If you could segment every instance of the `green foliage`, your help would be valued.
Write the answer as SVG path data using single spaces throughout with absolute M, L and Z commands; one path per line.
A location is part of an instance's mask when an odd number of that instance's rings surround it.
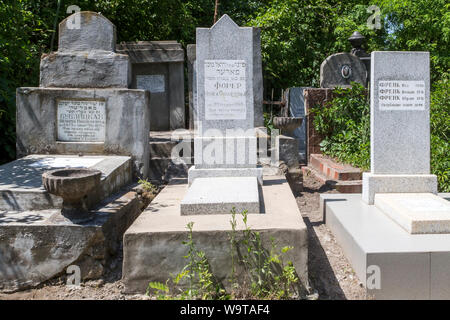
M 332 34 L 334 17 L 336 13 L 335 5 L 338 1 L 307 0 L 303 1 L 289 0 L 275 0 L 270 2 L 269 7 L 261 9 L 256 17 L 248 22 L 248 25 L 261 27 L 261 41 L 265 87 L 274 88 L 286 88 L 290 86 L 313 86 L 318 85 L 320 63 L 331 53 L 329 44 L 333 42 Z
M 335 98 L 322 108 L 313 108 L 314 119 L 313 123 L 316 130 L 323 138 L 320 145 L 323 153 L 337 159 L 341 162 L 348 163 L 352 165 L 366 170 L 370 168 L 370 109 L 367 92 L 363 86 L 353 82 L 353 87 L 348 89 L 336 88 L 333 92 Z
M 426 51 L 430 51 L 431 69 L 431 75 L 432 83 L 448 76 L 450 68 L 450 57 L 449 53 L 450 43 L 450 3 L 446 0 L 377 0 L 373 3 L 380 7 L 385 29 L 385 43 L 384 50 Z
M 139 179 L 138 183 L 139 183 L 146 192 L 156 193 L 158 189 L 158 188 L 146 179 Z
M 14 1 L 0 0 L 0 133 L 0 143 L 3 152 L 0 153 L 0 164 L 15 158 L 15 93 L 17 87 L 26 86 L 37 86 L 39 77 L 39 57 L 44 51 L 52 33 L 52 20 L 54 16 L 50 7 L 51 1 L 42 1 L 38 2 L 20 0 Z M 41 18 L 48 17 L 48 19 Z
M 431 172 L 438 177 L 439 192 L 450 192 L 450 81 L 446 78 L 435 83 L 431 96 L 430 115 L 431 150 Z
M 287 246 L 282 248 L 281 255 L 278 251 L 277 245 L 273 236 L 271 239 L 271 246 L 270 250 L 265 249 L 262 242 L 260 233 L 251 230 L 247 224 L 248 219 L 247 210 L 241 213 L 244 224 L 243 237 L 241 242 L 242 252 L 237 245 L 238 254 L 241 258 L 241 262 L 244 266 L 247 272 L 246 273 L 250 281 L 251 296 L 261 299 L 287 299 L 300 295 L 300 281 L 297 275 L 294 267 L 291 261 L 284 262 L 283 256 L 294 247 Z

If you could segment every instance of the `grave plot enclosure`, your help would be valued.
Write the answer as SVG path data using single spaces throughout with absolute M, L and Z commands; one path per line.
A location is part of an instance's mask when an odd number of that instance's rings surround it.
M 167 131 L 185 127 L 184 75 L 184 50 L 181 44 L 175 41 L 140 41 L 138 42 L 124 42 L 117 45 L 117 52 L 125 54 L 129 56 L 131 63 L 131 88 L 146 90 L 150 92 L 151 98 L 150 106 L 151 120 L 150 126 L 152 131 Z

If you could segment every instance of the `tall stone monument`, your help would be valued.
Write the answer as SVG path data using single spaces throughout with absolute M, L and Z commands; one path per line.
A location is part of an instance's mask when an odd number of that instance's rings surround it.
M 194 142 L 194 165 L 189 171 L 189 179 L 190 189 L 181 205 L 182 214 L 189 212 L 192 207 L 197 208 L 201 197 L 205 209 L 214 207 L 209 201 L 220 203 L 221 209 L 216 208 L 217 213 L 229 212 L 233 206 L 238 208 L 239 204 L 231 198 L 221 199 L 218 195 L 236 194 L 249 208 L 259 212 L 258 183 L 262 185 L 262 169 L 257 167 L 257 144 L 254 121 L 255 86 L 263 86 L 253 82 L 259 80 L 253 77 L 256 56 L 260 55 L 254 50 L 259 48 L 259 30 L 249 27 L 238 27 L 228 15 L 224 15 L 212 28 L 197 28 L 196 58 L 197 96 L 196 128 Z M 213 199 L 205 195 L 206 191 L 213 193 L 211 186 L 219 188 Z M 234 178 L 233 183 L 228 179 L 221 178 Z M 229 189 L 220 191 L 221 187 Z M 241 198 L 247 194 L 246 200 Z M 205 197 L 210 200 L 204 202 Z
M 78 12 L 66 18 L 59 24 L 59 51 L 42 56 L 40 70 L 40 88 L 17 88 L 17 157 L 33 154 L 120 155 L 132 157 L 134 175 L 143 177 L 147 177 L 149 150 L 148 145 L 150 125 L 149 116 L 149 94 L 142 90 L 127 89 L 131 81 L 131 69 L 129 57 L 115 52 L 116 34 L 114 25 L 102 15 L 92 12 Z M 74 25 L 72 21 L 79 21 L 79 26 Z
M 430 173 L 430 58 L 428 52 L 371 52 L 371 173 L 363 173 L 362 194 L 347 194 L 321 195 L 321 205 L 325 215 L 324 219 L 344 251 L 361 282 L 365 284 L 368 295 L 377 299 L 450 299 L 450 279 L 448 269 L 450 261 L 450 204 L 447 194 L 437 194 L 437 177 Z
M 424 192 L 437 193 L 437 179 L 435 175 L 430 174 L 430 84 L 429 52 L 372 52 L 371 61 L 371 108 L 371 173 L 363 173 L 363 200 L 369 204 L 374 204 L 375 193 L 399 193 Z

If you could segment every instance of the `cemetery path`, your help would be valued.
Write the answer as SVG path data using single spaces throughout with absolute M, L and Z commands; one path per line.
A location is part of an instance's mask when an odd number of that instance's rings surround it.
M 365 290 L 362 285 L 345 256 L 343 250 L 336 241 L 334 236 L 324 223 L 322 214 L 319 210 L 319 201 L 321 193 L 337 193 L 337 191 L 331 189 L 327 186 L 320 183 L 310 176 L 304 176 L 303 182 L 304 190 L 296 195 L 296 199 L 302 216 L 307 226 L 309 238 L 308 257 L 308 268 L 310 284 L 313 290 L 318 293 L 318 299 L 333 300 L 340 300 L 344 299 L 357 300 L 366 299 Z
M 304 190 L 296 195 L 297 202 L 302 216 L 308 228 L 309 240 L 308 267 L 310 284 L 314 291 L 318 293 L 318 299 L 365 299 L 365 291 L 346 258 L 341 248 L 337 243 L 333 235 L 323 222 L 322 215 L 319 211 L 319 199 L 320 193 L 335 193 L 335 190 L 331 190 L 326 186 L 321 184 L 309 176 L 304 176 Z M 112 263 L 104 279 L 83 282 L 81 287 L 68 287 L 63 279 L 52 280 L 36 288 L 9 294 L 0 294 L 0 300 L 70 300 L 89 299 L 112 300 L 134 300 L 151 299 L 144 295 L 126 295 L 122 293 L 123 287 L 121 276 L 122 257 L 120 254 Z

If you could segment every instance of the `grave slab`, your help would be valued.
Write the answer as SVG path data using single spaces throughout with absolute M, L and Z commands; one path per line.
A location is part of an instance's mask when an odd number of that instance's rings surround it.
M 332 231 L 352 266 L 359 279 L 365 285 L 368 296 L 377 299 L 450 299 L 448 267 L 444 273 L 442 268 L 436 265 L 441 261 L 447 261 L 450 253 L 450 234 L 411 234 L 400 226 L 374 205 L 367 205 L 362 199 L 360 194 L 321 194 L 320 199 L 320 209 L 323 214 L 327 227 Z M 380 276 L 380 286 L 377 288 L 366 284 L 371 283 L 375 273 Z M 444 194 L 439 194 L 442 198 L 449 197 Z
M 94 279 L 102 276 L 109 261 L 120 248 L 121 236 L 141 212 L 140 207 L 141 205 L 134 192 L 125 191 L 111 196 L 92 210 L 93 220 L 75 224 L 60 214 L 60 209 L 21 211 L 0 211 L 0 291 L 7 292 L 12 292 L 36 286 L 65 272 L 69 265 L 75 265 L 80 268 L 81 280 Z
M 0 210 L 41 210 L 61 207 L 62 199 L 48 193 L 42 186 L 42 175 L 45 171 L 60 168 L 87 168 L 96 169 L 102 171 L 100 194 L 93 194 L 92 197 L 102 199 L 109 196 L 113 193 L 118 191 L 121 187 L 130 183 L 132 178 L 132 165 L 130 157 L 122 156 L 85 156 L 81 157 L 74 155 L 30 155 L 0 166 Z
M 450 203 L 438 196 L 428 193 L 396 193 L 386 194 L 380 193 L 375 195 L 374 205 L 411 234 L 449 233 L 450 233 Z
M 169 185 L 165 187 L 125 233 L 124 238 L 124 257 L 122 279 L 125 285 L 125 291 L 129 293 L 141 293 L 145 291 L 150 281 L 164 282 L 181 271 L 187 261 L 183 258 L 187 253 L 187 248 L 181 244 L 187 239 L 188 234 L 186 226 L 189 222 L 193 222 L 193 239 L 198 249 L 205 252 L 215 277 L 226 286 L 230 284 L 226 279 L 231 275 L 231 267 L 229 233 L 231 232 L 230 214 L 204 215 L 180 215 L 180 204 L 188 190 L 188 186 L 185 180 L 177 182 L 173 180 Z M 261 214 L 249 212 L 248 217 L 248 225 L 252 230 L 260 232 L 264 247 L 270 249 L 270 237 L 277 239 L 278 248 L 289 245 L 295 248 L 287 253 L 286 259 L 292 261 L 300 278 L 307 282 L 307 263 L 308 257 L 307 246 L 307 228 L 302 219 L 295 199 L 286 180 L 283 176 L 265 177 L 262 189 L 265 213 Z M 237 223 L 237 231 L 240 237 L 245 228 L 238 213 L 236 217 Z M 237 274 L 243 277 L 244 270 L 238 269 Z
M 229 214 L 234 207 L 238 213 L 244 210 L 255 213 L 260 212 L 260 207 L 258 187 L 258 183 L 256 177 L 229 177 L 219 178 L 197 178 L 190 186 L 185 198 L 180 202 L 180 209 L 181 215 L 214 214 Z

